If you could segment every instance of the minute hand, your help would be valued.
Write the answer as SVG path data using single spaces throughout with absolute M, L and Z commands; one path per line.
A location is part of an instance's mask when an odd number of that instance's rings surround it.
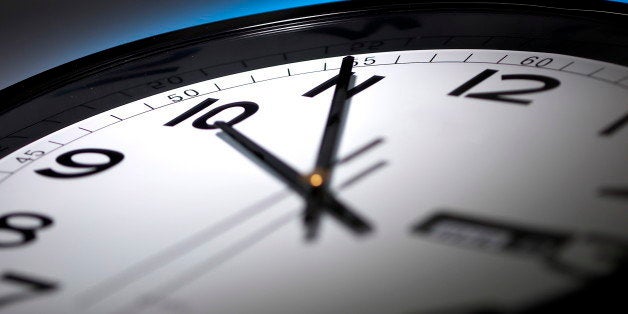
M 315 167 L 315 172 L 319 171 L 323 172 L 323 186 L 330 178 L 332 173 L 334 160 L 341 136 L 342 127 L 348 106 L 347 102 L 349 85 L 352 75 L 352 69 L 354 58 L 350 56 L 343 58 L 337 82 L 322 139 Z
M 303 176 L 287 164 L 234 128 L 226 122 L 218 121 L 213 124 L 226 133 L 237 142 L 246 150 L 251 153 L 259 160 L 268 166 L 287 182 L 289 187 L 302 196 L 308 203 L 313 201 L 310 192 L 311 186 L 304 181 Z M 370 230 L 369 225 L 363 220 L 351 211 L 331 194 L 324 192 L 321 198 L 321 206 L 345 225 L 355 232 L 360 233 Z
M 310 193 L 312 201 L 308 202 L 305 209 L 304 219 L 304 223 L 307 229 L 306 238 L 313 239 L 316 235 L 320 219 L 320 202 L 323 198 L 323 195 L 328 194 L 329 184 L 332 176 L 334 161 L 341 135 L 344 119 L 347 113 L 347 106 L 348 90 L 352 75 L 353 57 L 348 56 L 343 58 L 337 80 L 322 139 L 314 170 L 311 176 L 311 183 L 315 181 L 311 188 Z

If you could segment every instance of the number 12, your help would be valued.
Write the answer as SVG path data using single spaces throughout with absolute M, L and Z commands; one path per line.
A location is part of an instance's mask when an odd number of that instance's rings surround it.
M 535 81 L 543 83 L 542 87 L 514 90 L 510 90 L 474 93 L 469 93 L 465 95 L 465 97 L 482 99 L 505 102 L 523 105 L 529 105 L 533 100 L 507 97 L 509 95 L 518 95 L 534 93 L 546 91 L 553 89 L 559 86 L 560 82 L 556 79 L 547 76 L 526 74 L 508 74 L 500 76 L 502 80 L 520 80 Z M 491 69 L 487 69 L 477 75 L 461 85 L 449 93 L 450 96 L 461 96 L 499 71 Z

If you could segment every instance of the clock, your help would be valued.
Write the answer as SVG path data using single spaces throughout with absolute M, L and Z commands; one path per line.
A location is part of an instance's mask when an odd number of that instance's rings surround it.
M 577 309 L 602 310 L 622 304 L 616 285 L 625 285 L 628 226 L 627 198 L 628 76 L 626 12 L 622 5 L 609 3 L 483 2 L 364 2 L 336 3 L 279 11 L 193 27 L 144 39 L 91 55 L 27 79 L 0 92 L 0 311 L 10 313 L 413 313 L 533 312 Z

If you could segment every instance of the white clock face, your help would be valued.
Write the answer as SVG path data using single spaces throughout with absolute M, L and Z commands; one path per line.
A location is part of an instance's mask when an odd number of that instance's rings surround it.
M 626 110 L 628 68 L 592 60 L 546 53 L 490 50 L 422 50 L 355 55 L 354 82 L 329 192 L 370 225 L 370 232 L 358 233 L 329 212 L 321 212 L 321 225 L 313 242 L 304 239 L 303 217 L 306 201 L 276 173 L 214 124 L 240 117 L 232 126 L 304 176 L 312 173 L 328 115 L 341 58 L 321 59 L 272 67 L 209 80 L 148 97 L 81 121 L 43 138 L 0 160 L 0 309 L 13 313 L 57 312 L 238 313 L 406 313 L 487 303 L 513 309 L 539 297 L 576 288 L 575 273 L 597 276 L 613 269 L 617 252 L 626 252 L 621 240 L 627 238 L 626 184 L 628 180 Z M 610 258 L 599 260 L 596 254 L 603 248 Z

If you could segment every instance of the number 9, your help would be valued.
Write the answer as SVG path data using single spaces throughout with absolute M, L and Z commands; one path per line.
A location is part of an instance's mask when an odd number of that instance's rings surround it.
M 57 157 L 56 162 L 61 165 L 73 168 L 80 168 L 91 169 L 87 171 L 79 173 L 60 173 L 50 168 L 37 170 L 35 172 L 41 175 L 54 178 L 73 178 L 82 177 L 98 173 L 108 169 L 114 166 L 124 159 L 124 155 L 121 153 L 116 151 L 104 149 L 89 148 L 87 149 L 81 149 L 68 152 Z M 110 159 L 105 163 L 94 164 L 92 163 L 82 163 L 72 160 L 73 157 L 84 153 L 93 153 L 107 156 Z

